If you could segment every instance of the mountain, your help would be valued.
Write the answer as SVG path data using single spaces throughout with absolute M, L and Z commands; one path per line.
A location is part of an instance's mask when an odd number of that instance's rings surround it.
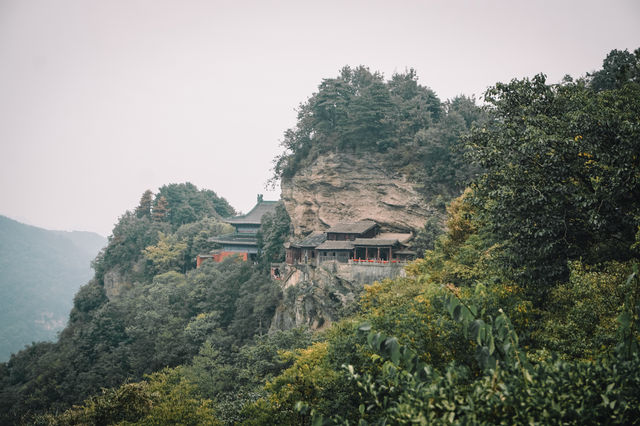
M 82 284 L 86 283 L 93 275 L 90 262 L 107 242 L 106 238 L 94 233 L 75 231 L 71 232 L 47 230 L 24 224 L 0 215 L 0 325 L 0 361 L 6 361 L 15 352 L 34 341 L 53 340 L 66 323 L 72 305 L 73 297 Z

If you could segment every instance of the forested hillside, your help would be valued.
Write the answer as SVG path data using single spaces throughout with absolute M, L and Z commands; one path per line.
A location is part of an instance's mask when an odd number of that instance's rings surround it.
M 7 361 L 11 354 L 36 341 L 55 340 L 57 332 L 62 330 L 67 321 L 73 298 L 80 286 L 88 281 L 93 274 L 90 263 L 99 251 L 106 243 L 106 239 L 94 233 L 77 231 L 73 232 L 51 231 L 23 224 L 0 215 L 0 323 L 3 327 L 0 331 L 0 360 Z
M 611 51 L 601 69 L 583 77 L 550 84 L 544 75 L 497 84 L 487 90 L 482 112 L 467 99 L 441 103 L 431 91 L 418 85 L 413 71 L 387 81 L 364 68 L 344 68 L 338 78 L 326 80 L 301 108 L 297 125 L 285 134 L 286 151 L 277 161 L 276 174 L 285 179 L 306 162 L 331 150 L 374 151 L 382 167 L 410 169 L 416 185 L 440 191 L 447 200 L 445 231 L 432 241 L 423 258 L 408 265 L 407 277 L 371 284 L 342 320 L 316 335 L 304 330 L 266 333 L 277 302 L 288 297 L 269 277 L 267 264 L 282 259 L 281 247 L 289 228 L 285 210 L 264 219 L 260 238 L 264 253 L 256 265 L 229 260 L 195 269 L 191 256 L 206 247 L 206 237 L 225 230 L 218 217 L 233 211 L 222 198 L 184 183 L 143 194 L 139 207 L 121 217 L 106 248 L 96 260 L 96 277 L 76 295 L 69 323 L 57 343 L 35 344 L 0 366 L 0 423 L 71 424 L 317 424 L 638 424 L 640 408 L 640 52 Z M 128 285 L 119 296 L 106 297 L 104 279 L 117 269 Z M 467 105 L 475 118 L 464 120 Z M 447 118 L 462 125 L 449 127 Z

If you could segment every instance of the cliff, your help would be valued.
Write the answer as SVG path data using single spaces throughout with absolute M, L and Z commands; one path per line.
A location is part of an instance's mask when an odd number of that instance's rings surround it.
M 368 219 L 377 222 L 386 232 L 414 232 L 423 227 L 427 219 L 436 212 L 403 175 L 383 170 L 371 153 L 362 155 L 335 153 L 319 157 L 313 163 L 299 171 L 291 178 L 282 180 L 282 199 L 290 217 L 294 234 L 292 240 L 316 231 L 321 231 L 340 222 L 354 222 Z M 272 323 L 272 329 L 286 329 L 305 325 L 313 329 L 324 328 L 351 310 L 365 284 L 405 275 L 402 265 L 387 266 L 345 264 L 326 262 L 317 267 L 309 265 L 288 266 L 281 284 L 285 297 L 277 310 Z
M 309 166 L 303 169 L 290 179 L 283 179 L 281 185 L 283 202 L 292 222 L 294 235 L 296 238 L 314 231 L 323 230 L 339 222 L 354 222 L 367 219 L 376 221 L 385 231 L 410 232 L 422 227 L 434 211 L 403 175 L 385 171 L 367 154 L 360 155 L 339 153 L 321 156 Z
M 355 307 L 354 303 L 358 298 L 365 285 L 388 278 L 394 278 L 406 275 L 402 265 L 361 265 L 343 264 L 333 261 L 323 263 L 318 267 L 313 267 L 309 265 L 283 266 L 285 279 L 280 283 L 285 296 L 283 301 L 277 308 L 271 324 L 271 331 L 278 330 L 287 330 L 295 327 L 306 326 L 314 330 L 323 329 L 346 314 Z

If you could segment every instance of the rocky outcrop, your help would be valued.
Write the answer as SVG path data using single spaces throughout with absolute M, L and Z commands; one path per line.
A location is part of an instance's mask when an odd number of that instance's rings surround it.
M 309 166 L 299 171 L 291 178 L 281 181 L 282 199 L 293 224 L 295 238 L 306 235 L 313 231 L 320 231 L 341 222 L 354 222 L 362 220 L 373 220 L 380 224 L 383 230 L 395 232 L 409 232 L 422 227 L 434 211 L 406 178 L 399 174 L 392 174 L 383 170 L 368 155 L 342 154 L 322 155 Z
M 123 272 L 119 267 L 117 267 L 107 270 L 104 275 L 103 280 L 105 293 L 109 300 L 113 300 L 118 297 L 124 292 L 138 283 L 130 277 L 141 274 L 144 268 L 144 259 L 139 259 L 133 266 L 130 273 Z
M 323 329 L 343 316 L 351 312 L 356 307 L 355 303 L 366 284 L 370 284 L 376 281 L 405 275 L 404 265 L 364 265 L 342 264 L 334 261 L 323 263 L 317 267 L 310 265 L 283 266 L 283 274 L 285 278 L 280 282 L 285 298 L 277 309 L 271 324 L 271 331 L 278 330 L 287 330 L 295 327 L 306 326 L 313 330 Z
M 295 239 L 323 230 L 339 223 L 372 220 L 379 224 L 383 231 L 409 233 L 423 227 L 428 218 L 437 213 L 403 175 L 385 171 L 371 154 L 358 155 L 354 154 L 335 153 L 321 156 L 308 166 L 300 170 L 291 178 L 283 179 L 281 196 L 292 223 Z M 271 330 L 283 330 L 300 326 L 307 326 L 312 329 L 322 329 L 354 309 L 357 300 L 365 285 L 387 278 L 393 278 L 405 275 L 403 265 L 362 265 L 325 262 L 318 266 L 305 265 L 287 266 L 281 284 L 285 297 L 275 314 L 271 326 Z
M 122 274 L 120 270 L 116 268 L 108 270 L 105 274 L 103 278 L 105 294 L 111 300 L 119 296 L 125 289 L 131 288 L 132 284 L 130 280 Z

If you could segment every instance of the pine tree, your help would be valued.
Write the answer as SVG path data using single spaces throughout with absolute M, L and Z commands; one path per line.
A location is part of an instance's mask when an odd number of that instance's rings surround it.
M 152 212 L 152 217 L 154 221 L 162 221 L 166 218 L 169 211 L 168 201 L 164 196 L 160 196 L 160 197 L 156 199 L 156 202 Z
M 153 194 L 151 190 L 146 190 L 142 195 L 139 205 L 136 209 L 136 215 L 138 218 L 147 217 L 151 217 L 151 211 L 153 198 Z

